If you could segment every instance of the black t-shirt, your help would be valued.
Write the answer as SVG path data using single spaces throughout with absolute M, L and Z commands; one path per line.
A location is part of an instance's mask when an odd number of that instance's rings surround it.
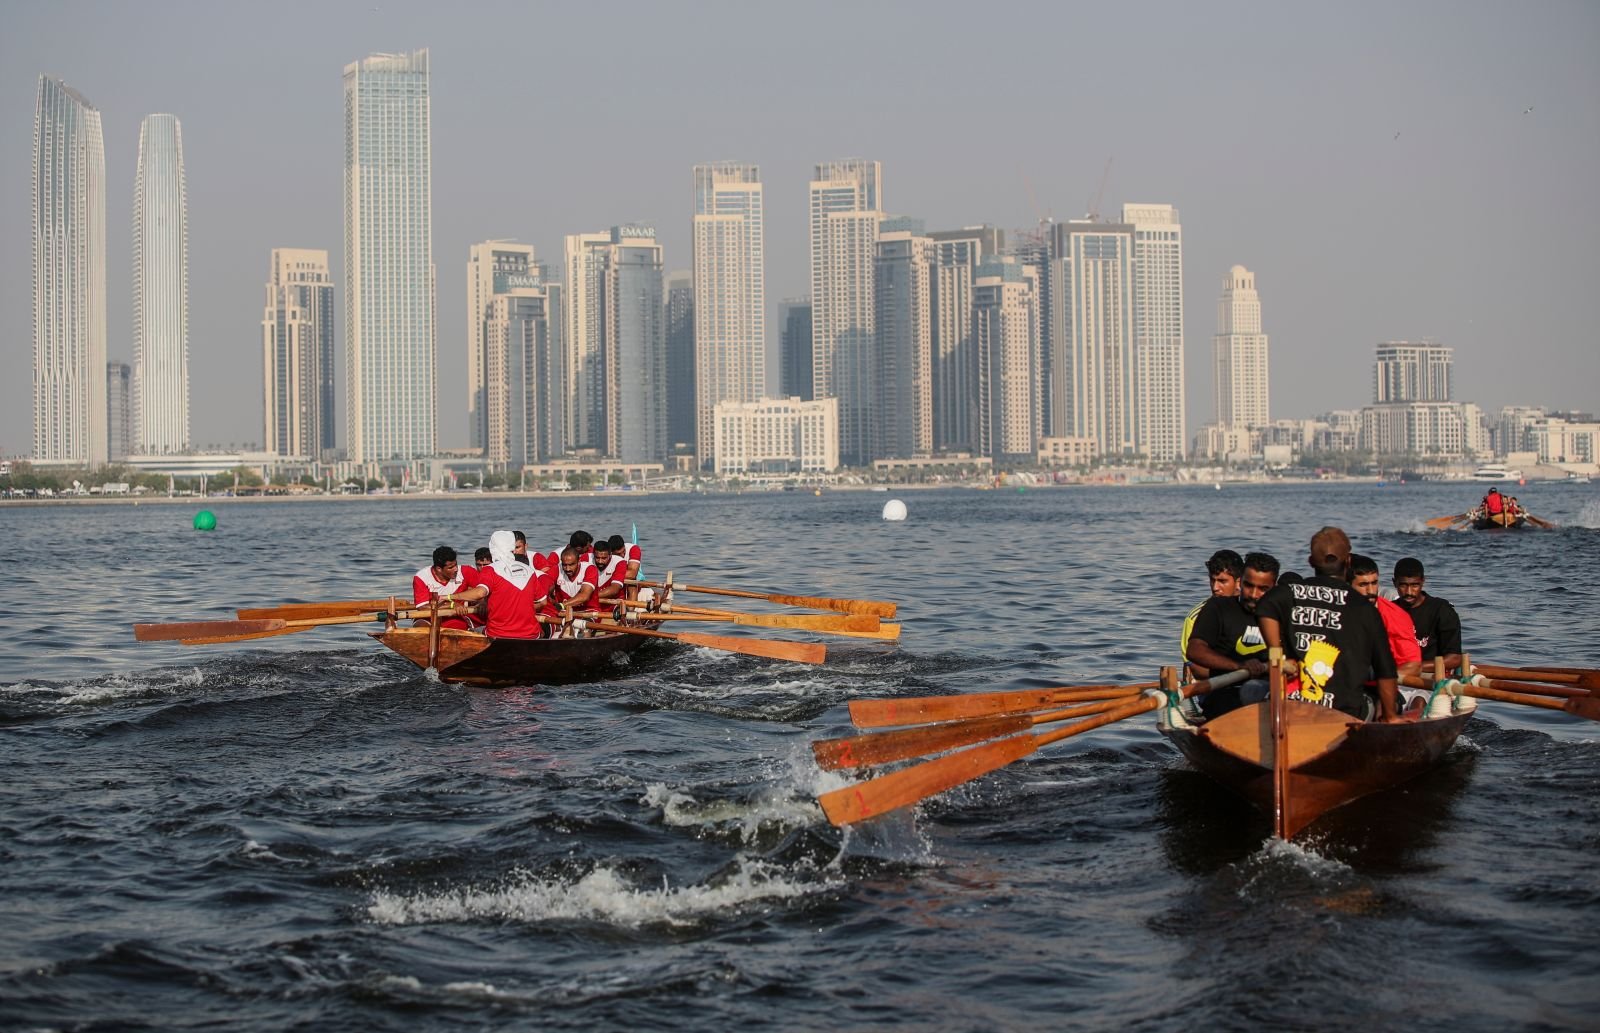
M 1320 575 L 1292 585 L 1279 585 L 1258 603 L 1257 617 L 1278 620 L 1286 654 L 1301 662 L 1299 698 L 1357 716 L 1364 714 L 1363 683 L 1369 678 L 1395 678 L 1396 667 L 1381 619 L 1374 605 L 1357 595 L 1346 581 Z
M 1238 597 L 1212 597 L 1202 605 L 1195 619 L 1190 639 L 1203 641 L 1217 652 L 1241 664 L 1250 659 L 1266 661 L 1266 645 L 1258 627 L 1255 613 L 1246 612 Z
M 1403 601 L 1398 605 L 1409 614 L 1416 629 L 1416 637 L 1425 664 L 1430 663 L 1435 657 L 1461 653 L 1461 629 L 1459 617 L 1452 605 L 1442 598 L 1424 594 L 1421 604 L 1414 609 L 1406 606 Z

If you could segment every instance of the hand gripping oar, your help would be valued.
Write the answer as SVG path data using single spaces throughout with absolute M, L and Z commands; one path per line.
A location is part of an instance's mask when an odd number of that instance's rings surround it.
M 1117 696 L 1131 698 L 1145 690 L 1159 687 L 1159 682 L 1151 681 L 1129 685 L 1112 684 L 1056 687 L 1040 689 L 893 699 L 856 700 L 848 703 L 852 723 L 861 728 L 902 726 L 1013 713 L 1057 704 L 1105 699 Z
M 677 590 L 741 598 L 757 599 L 777 604 L 812 609 L 823 609 L 846 613 L 876 615 L 882 618 L 894 618 L 898 606 L 894 603 L 885 601 L 774 594 L 674 583 L 672 587 Z M 641 580 L 629 580 L 624 584 L 658 588 L 664 587 L 661 583 Z
M 865 767 L 933 754 L 1005 736 L 1040 725 L 1103 713 L 1124 705 L 1134 698 L 1134 694 L 1122 694 L 1115 698 L 1042 713 L 1017 713 L 952 721 L 891 731 L 876 732 L 812 742 L 812 750 L 818 766 L 825 770 Z
M 372 613 L 294 620 L 231 620 L 134 624 L 136 641 L 179 641 L 187 645 L 210 644 L 245 640 L 298 632 L 317 627 L 368 622 L 374 618 Z M 423 608 L 396 611 L 395 616 L 400 619 L 428 618 L 431 614 L 430 608 Z M 442 616 L 462 616 L 470 610 L 463 608 L 439 611 Z
M 1105 712 L 1043 734 L 1023 734 L 997 740 L 915 764 L 884 776 L 822 794 L 818 799 L 830 822 L 837 826 L 859 822 L 920 801 L 1008 765 L 1046 745 L 1167 705 L 1167 694 L 1154 690 Z M 1186 696 L 1202 693 L 1247 679 L 1247 672 L 1240 670 L 1191 684 L 1178 691 Z
M 826 647 L 820 644 L 784 642 L 766 639 L 717 636 L 694 633 L 669 633 L 611 622 L 590 620 L 587 626 L 592 629 L 653 637 L 753 656 L 811 664 L 822 664 L 826 657 Z

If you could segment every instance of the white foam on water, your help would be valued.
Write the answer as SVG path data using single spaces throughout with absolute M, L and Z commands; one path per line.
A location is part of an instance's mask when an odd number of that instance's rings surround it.
M 1593 499 L 1584 503 L 1579 512 L 1573 521 L 1573 526 L 1589 529 L 1600 529 L 1600 499 Z
M 732 824 L 737 826 L 741 841 L 748 844 L 756 838 L 764 826 L 803 827 L 814 824 L 823 817 L 821 809 L 812 800 L 790 794 L 780 785 L 749 800 L 726 799 L 701 802 L 686 792 L 671 789 L 661 782 L 649 785 L 640 803 L 661 808 L 665 825 L 676 827 L 702 827 Z
M 1329 879 L 1347 874 L 1352 871 L 1349 865 L 1318 853 L 1314 848 L 1300 843 L 1285 841 L 1273 836 L 1265 842 L 1262 847 L 1247 859 L 1246 864 L 1264 871 L 1274 865 L 1286 862 L 1319 879 Z M 1247 881 L 1242 889 L 1247 889 L 1255 882 L 1251 879 Z
M 370 920 L 383 926 L 486 920 L 537 923 L 555 921 L 588 920 L 629 928 L 651 925 L 683 926 L 750 906 L 805 897 L 834 887 L 834 883 L 794 879 L 779 867 L 743 855 L 711 885 L 688 885 L 674 888 L 664 880 L 659 889 L 632 886 L 614 869 L 602 865 L 574 882 L 542 879 L 524 871 L 513 871 L 502 887 L 469 886 L 434 892 L 400 893 L 381 891 L 374 894 L 366 911 Z

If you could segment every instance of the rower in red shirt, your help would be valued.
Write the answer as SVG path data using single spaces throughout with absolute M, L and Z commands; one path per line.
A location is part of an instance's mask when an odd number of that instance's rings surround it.
M 531 639 L 542 637 L 543 627 L 537 618 L 539 609 L 547 604 L 552 585 L 549 577 L 539 575 L 532 566 L 519 560 L 514 554 L 515 538 L 510 530 L 497 530 L 490 537 L 491 565 L 479 571 L 480 583 L 454 597 L 465 602 L 488 598 L 487 635 L 492 638 Z
M 1378 565 L 1373 558 L 1352 553 L 1349 579 L 1352 588 L 1357 594 L 1372 600 L 1378 609 L 1396 665 L 1398 679 L 1403 682 L 1405 678 L 1419 674 L 1421 670 L 1422 654 L 1415 637 L 1415 627 L 1409 614 L 1397 604 L 1380 596 Z M 1408 707 L 1418 698 L 1425 700 L 1430 693 L 1423 690 L 1407 688 L 1402 684 L 1399 689 L 1404 707 Z
M 593 544 L 593 563 L 597 573 L 597 584 L 594 601 L 599 608 L 610 608 L 623 598 L 627 564 L 621 556 L 613 553 L 611 540 L 597 538 Z
M 478 583 L 477 571 L 471 567 L 459 565 L 457 554 L 453 548 L 441 545 L 433 551 L 432 565 L 418 570 L 413 577 L 413 599 L 416 606 L 428 606 L 433 599 L 451 596 Z M 447 617 L 441 620 L 440 627 L 470 631 L 476 619 L 472 615 Z M 418 626 L 426 626 L 429 622 L 425 617 L 416 621 Z
M 596 602 L 595 595 L 599 586 L 598 572 L 593 564 L 582 560 L 577 549 L 570 546 L 561 553 L 561 567 L 557 573 L 550 594 L 550 600 L 565 609 L 572 611 L 593 611 Z

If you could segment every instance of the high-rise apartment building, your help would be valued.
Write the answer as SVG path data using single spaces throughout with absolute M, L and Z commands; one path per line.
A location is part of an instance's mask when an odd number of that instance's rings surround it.
M 839 449 L 844 463 L 858 465 L 867 461 L 872 437 L 871 407 L 875 399 L 875 337 L 874 268 L 878 225 L 882 218 L 881 163 L 858 158 L 817 164 L 809 187 L 810 269 L 813 328 L 813 398 L 839 398 Z
M 1134 243 L 1134 333 L 1135 451 L 1154 462 L 1168 462 L 1183 458 L 1185 451 L 1185 421 L 1184 346 L 1181 224 L 1178 211 L 1169 204 L 1123 204 L 1122 223 L 1132 227 Z
M 107 364 L 107 381 L 106 385 L 108 410 L 108 461 L 115 463 L 124 460 L 130 455 L 133 436 L 131 386 L 131 364 L 111 360 Z
M 930 277 L 930 307 L 932 323 L 933 450 L 937 452 L 972 451 L 977 365 L 973 320 L 974 281 L 977 268 L 986 259 L 999 255 L 1005 245 L 1004 231 L 992 227 L 982 226 L 928 233 L 933 249 L 933 266 Z
M 1269 366 L 1268 337 L 1262 331 L 1261 307 L 1254 274 L 1243 266 L 1235 265 L 1228 271 L 1217 307 L 1217 330 L 1213 342 L 1214 403 L 1216 423 L 1225 428 L 1261 427 L 1269 423 Z
M 186 189 L 180 121 L 172 114 L 152 114 L 141 122 L 133 208 L 133 391 L 136 446 L 140 454 L 157 455 L 188 452 L 190 435 L 187 321 L 187 232 Z
M 1451 371 L 1453 350 L 1436 342 L 1388 342 L 1377 344 L 1374 368 L 1374 403 L 1451 400 Z
M 566 347 L 570 448 L 592 450 L 623 462 L 657 462 L 666 455 L 666 385 L 664 269 L 662 249 L 651 226 L 623 225 L 607 233 L 570 235 L 565 238 L 566 297 Z
M 83 96 L 58 79 L 40 75 L 37 88 L 33 160 L 33 229 L 34 461 L 44 463 L 104 464 L 108 457 L 106 378 L 105 213 L 105 165 L 100 113 Z
M 694 320 L 694 285 L 692 272 L 683 271 L 670 274 L 667 279 L 666 296 L 667 415 L 669 443 L 675 447 L 680 445 L 695 448 L 697 444 L 696 379 Z
M 724 401 L 754 402 L 766 395 L 764 256 L 764 204 L 759 168 L 751 163 L 719 162 L 694 166 L 695 213 L 693 219 L 693 252 L 697 457 L 702 466 L 710 465 L 716 403 Z
M 1043 390 L 1049 409 L 1044 421 L 1054 437 L 1089 438 L 1101 457 L 1122 457 L 1136 453 L 1136 432 L 1134 276 L 1135 228 L 1130 225 L 1077 220 L 1052 225 L 1048 274 L 1051 279 L 1048 378 Z
M 812 375 L 812 307 L 808 298 L 796 298 L 782 300 L 779 311 L 780 339 L 780 397 L 811 400 L 813 386 Z
M 333 286 L 326 249 L 272 249 L 262 325 L 264 404 L 264 450 L 270 454 L 322 459 L 335 449 L 335 325 Z
M 933 348 L 932 277 L 934 245 L 917 219 L 885 219 L 880 223 L 875 262 L 875 355 L 872 439 L 868 449 L 868 459 L 907 458 L 931 455 L 933 445 Z
M 488 241 L 470 246 L 467 277 L 469 375 L 475 377 L 468 385 L 471 431 L 488 462 L 509 470 L 550 461 L 565 450 L 564 376 L 558 288 L 546 283 L 532 246 L 503 241 Z
M 344 212 L 345 226 L 345 319 L 348 458 L 362 463 L 430 455 L 437 450 L 435 273 L 431 239 L 431 134 L 428 50 L 405 54 L 375 54 L 344 68 L 345 122 Z
M 976 356 L 975 453 L 1001 461 L 1033 461 L 1038 442 L 1040 414 L 1038 377 L 1039 346 L 1038 269 L 1012 258 L 990 258 L 978 266 L 974 283 L 973 318 Z

